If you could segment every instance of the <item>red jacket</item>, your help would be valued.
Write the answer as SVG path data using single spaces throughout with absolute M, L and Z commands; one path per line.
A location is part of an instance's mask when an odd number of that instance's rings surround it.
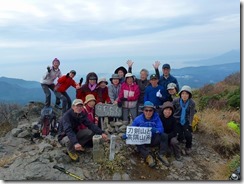
M 98 87 L 97 90 L 97 96 L 96 101 L 97 99 L 96 103 L 100 103 L 98 102 L 105 103 L 111 103 L 111 101 L 108 94 L 108 88 L 106 85 L 105 88 L 102 88 Z
M 79 99 L 81 99 L 84 103 L 85 101 L 85 99 L 86 95 L 91 94 L 93 94 L 96 100 L 97 100 L 97 89 L 94 89 L 92 92 L 88 86 L 88 84 L 84 84 L 81 88 L 76 90 L 76 98 Z
M 59 78 L 57 82 L 58 82 L 55 87 L 56 91 L 61 92 L 61 93 L 66 91 L 70 86 L 74 86 L 72 87 L 76 88 L 76 84 L 77 85 L 75 81 L 74 82 L 73 78 L 68 77 L 65 75 L 63 75 L 63 76 Z
M 98 124 L 98 120 L 95 116 L 95 109 L 90 107 L 86 104 L 84 107 L 83 112 L 86 114 L 88 119 L 93 123 L 97 125 Z M 78 130 L 85 129 L 87 128 L 85 125 L 81 124 L 78 128 Z

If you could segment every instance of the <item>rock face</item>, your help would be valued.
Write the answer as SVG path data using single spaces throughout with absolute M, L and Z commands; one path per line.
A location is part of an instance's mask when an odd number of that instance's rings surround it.
M 32 142 L 30 138 L 31 127 L 38 122 L 39 113 L 35 114 L 36 111 L 40 112 L 41 108 L 33 107 L 34 112 L 26 112 L 30 115 L 28 119 L 21 117 L 17 126 L 13 129 L 4 137 L 0 137 L 0 180 L 75 180 L 77 179 L 58 170 L 53 168 L 54 165 L 57 165 L 76 175 L 85 180 L 111 180 L 115 181 L 122 180 L 146 180 L 150 181 L 165 180 L 211 180 L 211 173 L 209 170 L 210 164 L 226 164 L 226 160 L 222 159 L 219 155 L 210 148 L 199 142 L 201 135 L 197 133 L 194 134 L 192 152 L 190 156 L 183 156 L 183 161 L 176 161 L 172 155 L 167 155 L 170 162 L 170 167 L 166 167 L 158 160 L 155 168 L 150 168 L 146 165 L 137 152 L 135 146 L 126 145 L 124 140 L 120 138 L 121 134 L 125 132 L 126 126 L 123 122 L 112 122 L 108 124 L 106 131 L 117 136 L 115 150 L 115 156 L 113 160 L 109 160 L 109 143 L 104 143 L 104 150 L 105 154 L 103 163 L 96 163 L 92 157 L 92 148 L 87 147 L 85 152 L 79 153 L 80 158 L 79 162 L 72 162 L 67 154 L 66 149 L 58 143 L 57 138 L 49 135 L 44 138 L 36 138 Z M 152 150 L 157 152 L 157 148 Z M 182 148 L 185 146 L 182 143 Z

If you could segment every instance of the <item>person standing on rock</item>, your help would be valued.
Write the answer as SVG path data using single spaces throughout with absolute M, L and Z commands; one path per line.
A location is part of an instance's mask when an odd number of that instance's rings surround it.
M 110 79 L 111 85 L 108 86 L 108 94 L 112 104 L 117 105 L 118 101 L 119 92 L 121 88 L 120 79 L 119 75 L 117 74 L 112 74 L 111 78 Z
M 174 108 L 172 102 L 168 101 L 166 103 L 165 101 L 162 107 L 162 110 L 159 115 L 162 122 L 163 123 L 164 131 L 168 136 L 168 144 L 170 148 L 173 152 L 175 156 L 175 159 L 179 161 L 182 160 L 181 154 L 180 151 L 179 142 L 177 139 L 176 123 L 176 119 L 173 116 Z
M 97 89 L 98 83 L 97 85 L 98 78 L 97 74 L 94 72 L 89 72 L 86 77 L 86 79 L 85 83 L 81 88 L 76 90 L 76 98 L 85 101 L 85 97 L 89 94 L 95 95 L 94 96 L 97 100 Z
M 175 83 L 170 83 L 167 85 L 167 89 L 169 96 L 168 100 L 171 101 L 172 101 L 180 96 L 179 95 L 177 92 L 178 91 L 177 86 Z
M 73 79 L 75 77 L 76 73 L 76 71 L 75 70 L 71 70 L 70 72 L 65 75 L 64 75 L 58 79 L 57 83 L 55 87 L 55 91 L 57 91 L 57 93 L 58 97 L 62 99 L 62 114 L 64 114 L 67 110 L 71 108 L 71 100 L 67 92 L 65 91 L 71 86 L 72 86 L 77 89 L 81 88 L 80 87 L 80 85 L 76 83 Z
M 55 107 L 60 109 L 61 108 L 60 103 L 60 98 L 57 97 L 57 92 L 54 90 L 55 86 L 54 81 L 62 76 L 61 72 L 59 68 L 60 64 L 60 62 L 56 57 L 52 62 L 52 66 L 49 66 L 47 67 L 47 71 L 43 77 L 40 83 L 41 83 L 41 86 L 45 94 L 46 98 L 45 102 L 45 106 L 48 107 L 51 105 L 51 95 L 50 88 L 53 91 L 56 97 Z
M 168 96 L 167 92 L 166 94 L 164 88 L 158 84 L 158 76 L 156 74 L 152 74 L 150 77 L 150 85 L 146 88 L 144 97 L 144 101 L 150 101 L 154 104 L 156 109 L 158 112 L 161 111 L 160 106 L 167 100 Z
M 192 124 L 194 115 L 196 111 L 195 108 L 195 103 L 192 99 L 192 91 L 190 86 L 184 85 L 181 89 L 179 93 L 179 98 L 173 100 L 173 105 L 175 110 L 173 115 L 176 119 L 177 125 L 178 141 L 181 142 L 183 142 L 184 138 L 186 141 L 185 150 L 183 151 L 187 154 L 189 154 L 191 153 L 192 141 Z
M 83 101 L 80 99 L 75 99 L 72 103 L 72 108 L 67 111 L 62 117 L 60 120 L 59 124 L 58 137 L 58 141 L 62 144 L 60 145 L 65 145 L 67 148 L 68 154 L 70 158 L 74 161 L 78 161 L 79 159 L 79 155 L 78 157 L 77 151 L 84 151 L 84 147 L 83 147 L 88 141 L 92 139 L 93 135 L 98 134 L 98 135 L 102 135 L 102 137 L 106 142 L 107 140 L 107 136 L 104 131 L 103 131 L 96 125 L 88 119 L 86 115 L 83 111 Z M 83 124 L 88 128 L 79 130 L 78 127 Z
M 157 77 L 158 75 L 159 80 L 158 84 L 164 87 L 166 93 L 167 91 L 167 85 L 170 83 L 175 83 L 177 87 L 176 88 L 178 93 L 179 87 L 179 85 L 177 80 L 174 76 L 170 74 L 171 68 L 169 64 L 167 64 L 167 63 L 162 66 L 162 70 L 163 74 L 160 78 L 160 74 L 158 68 L 160 66 L 160 62 L 158 61 L 156 61 L 154 65 L 153 63 L 153 66 L 155 70 Z
M 159 146 L 159 151 L 158 158 L 164 165 L 169 166 L 169 163 L 166 157 L 166 153 L 168 148 L 168 138 L 167 134 L 164 133 L 164 128 L 159 116 L 157 112 L 153 103 L 147 100 L 144 104 L 143 109 L 143 113 L 135 118 L 131 126 L 142 127 L 151 127 L 152 136 L 151 139 L 151 143 L 149 144 L 136 145 L 138 151 L 142 156 L 145 160 L 149 167 L 154 167 L 156 163 L 155 164 L 155 160 L 153 157 L 150 152 L 150 148 L 148 147 L 152 147 Z M 124 134 L 122 138 L 125 139 L 127 138 L 126 134 Z
M 127 73 L 127 71 L 125 67 L 121 66 L 117 68 L 114 72 L 114 74 L 118 74 L 120 78 L 120 83 L 122 84 L 125 80 L 125 76 Z M 134 62 L 132 60 L 128 60 L 127 62 L 128 68 L 128 73 L 132 73 L 132 66 Z
M 134 81 L 134 77 L 131 73 L 127 73 L 125 76 L 125 82 L 121 84 L 121 89 L 119 93 L 118 107 L 122 107 L 122 111 L 123 121 L 127 123 L 130 123 L 130 116 L 131 116 L 133 121 L 136 116 L 137 116 L 137 103 L 140 93 L 139 87 Z

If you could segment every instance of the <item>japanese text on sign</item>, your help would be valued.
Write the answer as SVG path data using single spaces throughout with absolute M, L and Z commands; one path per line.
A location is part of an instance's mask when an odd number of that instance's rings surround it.
M 117 105 L 109 104 L 96 104 L 95 109 L 95 114 L 99 117 L 121 117 L 122 113 L 122 108 L 118 107 Z
M 131 126 L 127 126 L 126 133 L 127 138 L 126 140 L 126 144 L 132 144 L 137 145 L 146 144 L 150 144 L 151 142 L 151 127 L 141 127 Z

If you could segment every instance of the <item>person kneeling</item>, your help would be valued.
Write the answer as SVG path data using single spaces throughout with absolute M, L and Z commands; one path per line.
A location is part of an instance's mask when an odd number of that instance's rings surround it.
M 86 115 L 83 111 L 83 101 L 80 99 L 75 99 L 72 104 L 72 108 L 71 108 L 64 114 L 60 120 L 59 124 L 58 137 L 58 141 L 62 144 L 60 145 L 65 145 L 67 148 L 68 154 L 73 161 L 78 161 L 79 157 L 76 151 L 84 151 L 84 150 L 83 146 L 90 140 L 91 140 L 94 134 L 102 135 L 102 137 L 106 142 L 107 140 L 107 135 L 96 125 L 90 121 L 89 120 Z M 83 124 L 88 128 L 79 130 L 79 126 Z

